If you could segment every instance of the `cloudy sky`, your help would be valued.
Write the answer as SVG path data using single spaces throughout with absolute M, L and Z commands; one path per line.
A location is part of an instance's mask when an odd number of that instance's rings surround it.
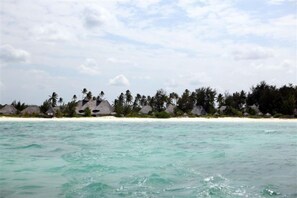
M 81 89 L 86 88 L 97 96 L 103 89 L 107 99 L 112 100 L 122 92 L 128 89 L 134 94 L 154 94 L 156 90 L 162 88 L 169 92 L 174 91 L 180 94 L 187 88 L 191 90 L 204 86 L 216 88 L 218 92 L 246 90 L 263 80 L 278 86 L 290 83 L 297 84 L 296 48 L 297 8 L 296 0 L 109 0 L 0 0 L 0 103 L 11 103 L 14 99 L 31 104 L 41 104 L 54 91 L 66 100 L 70 100 L 75 93 L 81 98 Z

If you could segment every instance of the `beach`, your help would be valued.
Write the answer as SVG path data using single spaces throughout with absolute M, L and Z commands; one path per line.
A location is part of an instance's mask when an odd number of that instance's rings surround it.
M 48 121 L 46 122 L 57 121 L 86 122 L 290 122 L 297 123 L 297 119 L 291 119 L 269 118 L 250 118 L 230 117 L 209 118 L 199 117 L 194 118 L 184 117 L 178 117 L 165 119 L 153 118 L 121 118 L 112 116 L 92 117 L 67 118 L 66 117 L 60 118 L 31 118 L 13 117 L 9 117 L 3 116 L 1 117 L 0 118 L 0 122 L 12 122 L 10 121 L 24 122 L 28 121 L 31 122 Z

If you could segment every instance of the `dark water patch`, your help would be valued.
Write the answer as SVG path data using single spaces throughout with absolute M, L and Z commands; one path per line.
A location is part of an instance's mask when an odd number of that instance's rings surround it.
M 22 169 L 18 169 L 13 172 L 33 172 L 36 170 L 32 168 L 24 168 Z
M 211 157 L 216 159 L 217 158 L 225 158 L 226 157 L 226 153 L 223 151 L 214 151 L 210 153 L 210 155 Z
M 173 183 L 171 180 L 161 176 L 162 175 L 157 174 L 153 174 L 149 176 L 147 180 L 147 184 L 155 186 L 169 185 Z
M 31 196 L 35 194 L 34 192 L 23 191 L 18 193 L 20 195 L 26 195 L 24 196 L 28 195 L 32 195 Z
M 57 173 L 62 171 L 67 167 L 65 166 L 56 166 L 58 167 L 53 167 L 46 170 L 46 172 Z
M 24 146 L 20 146 L 12 148 L 10 149 L 41 149 L 42 147 L 42 145 L 38 144 L 31 144 Z
M 54 148 L 56 149 L 49 151 L 52 152 L 62 152 L 64 150 L 61 148 Z
M 83 191 L 89 194 L 95 194 L 100 195 L 108 190 L 113 189 L 108 185 L 103 183 L 97 182 L 93 183 L 87 185 L 82 188 Z
M 7 190 L 0 188 L 0 198 L 13 197 L 13 196 L 15 193 L 15 192 L 11 190 Z
M 70 175 L 85 174 L 95 174 L 102 173 L 100 174 L 114 173 L 116 169 L 116 168 L 108 166 L 100 165 L 101 164 L 98 164 L 94 165 L 83 165 L 75 167 L 69 168 L 68 169 L 64 171 L 63 175 Z
M 113 188 L 110 186 L 104 183 L 100 182 L 90 182 L 84 183 L 87 182 L 83 180 L 81 181 L 74 180 L 67 183 L 63 184 L 63 194 L 67 197 L 111 197 L 109 196 L 111 193 Z
M 19 189 L 26 190 L 31 190 L 43 188 L 45 186 L 35 185 L 26 185 L 18 187 Z

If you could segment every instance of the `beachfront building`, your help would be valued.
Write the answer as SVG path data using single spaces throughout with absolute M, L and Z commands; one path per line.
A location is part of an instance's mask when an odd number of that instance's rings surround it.
M 205 110 L 202 106 L 198 105 L 199 106 L 195 106 L 192 110 L 191 113 L 194 115 L 198 116 L 202 116 L 207 114 Z
M 224 105 L 218 108 L 218 113 L 221 114 L 225 114 L 223 113 L 227 110 L 227 106 Z
M 150 113 L 151 111 L 152 113 L 152 107 L 148 105 L 144 105 L 146 106 L 143 106 L 139 112 L 139 114 L 145 114 L 146 115 Z
M 91 111 L 91 115 L 94 116 L 112 115 L 113 110 L 112 106 L 110 104 L 107 100 L 94 100 L 92 99 L 90 100 L 85 99 L 83 100 L 78 101 L 76 108 L 76 113 L 79 115 L 85 115 L 87 108 Z
M 0 110 L 0 114 L 5 115 L 10 115 L 17 114 L 17 109 L 12 105 L 6 105 L 1 109 Z
M 54 108 L 50 105 L 48 110 L 46 111 L 46 115 L 50 117 L 54 117 L 56 112 Z
M 175 111 L 176 105 L 170 104 L 169 104 L 166 109 L 165 112 L 167 112 L 169 114 L 173 115 Z
M 21 112 L 22 115 L 40 115 L 41 113 L 39 106 L 35 105 L 31 105 L 29 106 L 22 111 Z

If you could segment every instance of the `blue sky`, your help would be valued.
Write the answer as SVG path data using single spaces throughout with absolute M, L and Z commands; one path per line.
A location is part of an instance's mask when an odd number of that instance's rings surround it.
M 97 96 L 102 89 L 110 101 L 129 88 L 133 94 L 153 95 L 157 89 L 163 88 L 168 92 L 174 91 L 180 94 L 187 88 L 191 90 L 204 86 L 211 86 L 219 92 L 249 90 L 251 86 L 263 80 L 279 86 L 289 83 L 297 84 L 296 47 L 297 12 L 296 1 L 290 0 L 134 0 L 1 0 L 0 5 L 0 104 L 10 103 L 16 99 L 31 104 L 41 104 L 54 91 L 66 101 L 71 99 L 74 94 L 81 96 L 81 89 L 86 88 Z

